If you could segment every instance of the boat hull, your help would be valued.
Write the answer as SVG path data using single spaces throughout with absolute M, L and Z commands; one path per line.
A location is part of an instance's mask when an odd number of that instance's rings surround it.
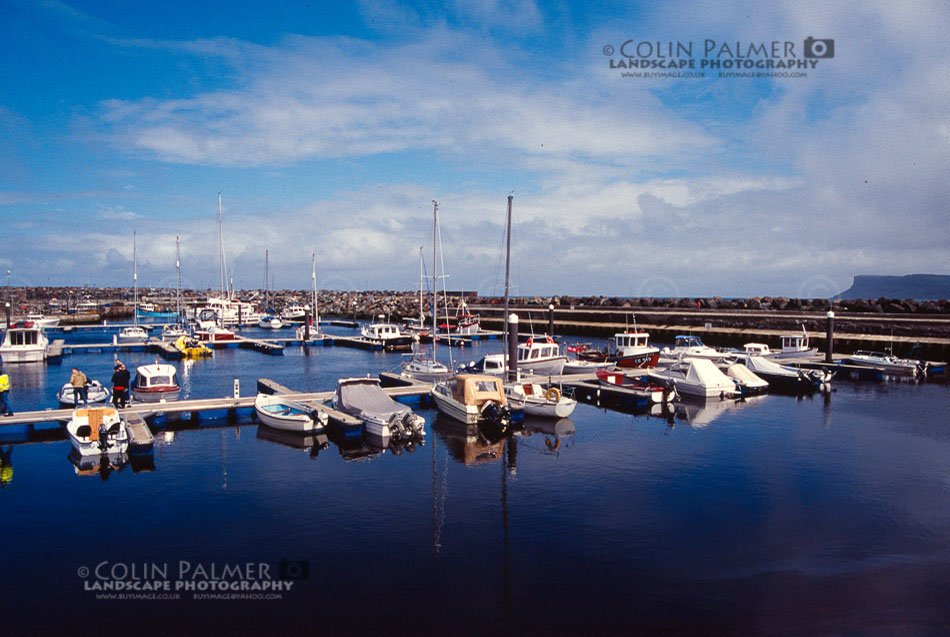
M 18 348 L 0 349 L 0 357 L 4 363 L 26 363 L 41 362 L 45 360 L 46 352 L 46 347 L 39 348 L 23 349 Z
M 178 399 L 180 395 L 180 387 L 165 389 L 145 389 L 133 388 L 132 393 L 133 397 L 137 402 L 148 403 L 156 403 L 164 401 L 174 401 Z
M 476 425 L 480 419 L 480 415 L 477 408 L 464 405 L 460 403 L 453 398 L 445 395 L 436 389 L 430 393 L 439 411 L 456 421 L 469 425 Z

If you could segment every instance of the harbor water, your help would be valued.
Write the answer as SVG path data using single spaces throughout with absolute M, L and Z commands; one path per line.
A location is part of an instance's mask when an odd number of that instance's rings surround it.
M 689 406 L 663 415 L 629 414 L 581 403 L 568 422 L 528 422 L 527 434 L 494 444 L 467 437 L 429 405 L 413 405 L 427 421 L 425 443 L 404 449 L 341 448 L 332 442 L 275 434 L 247 417 L 229 420 L 225 413 L 157 428 L 153 455 L 136 463 L 80 473 L 69 457 L 70 443 L 55 431 L 46 442 L 5 444 L 0 510 L 5 530 L 3 624 L 16 633 L 47 632 L 75 623 L 92 630 L 256 632 L 345 630 L 378 633 L 563 632 L 567 631 L 732 633 L 875 632 L 936 633 L 950 631 L 950 390 L 945 381 L 835 382 L 832 394 L 802 398 L 770 395 L 744 401 Z M 344 348 L 291 346 L 279 357 L 231 347 L 192 363 L 177 362 L 183 399 L 231 396 L 237 378 L 242 395 L 252 395 L 259 377 L 302 391 L 332 390 L 337 379 L 395 370 L 401 355 Z M 9 365 L 14 410 L 56 408 L 55 395 L 75 366 L 108 385 L 114 354 L 76 351 L 57 365 Z M 466 362 L 501 346 L 495 341 L 452 352 Z M 156 357 L 142 352 L 118 354 L 130 370 Z M 67 341 L 104 342 L 102 336 L 75 333 Z M 141 589 L 142 582 L 158 582 L 159 592 Z

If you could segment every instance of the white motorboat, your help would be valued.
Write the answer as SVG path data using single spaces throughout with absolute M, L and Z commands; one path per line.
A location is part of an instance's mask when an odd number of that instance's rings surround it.
M 518 345 L 518 370 L 522 373 L 545 376 L 562 374 L 568 358 L 561 354 L 559 346 L 552 338 L 547 337 L 537 340 L 529 338 L 527 342 Z M 506 371 L 506 357 L 502 354 L 488 354 L 478 361 L 465 366 L 464 371 L 471 373 L 477 373 L 503 376 Z
M 6 331 L 3 342 L 0 346 L 0 357 L 4 363 L 19 363 L 40 362 L 45 360 L 49 342 L 41 327 L 32 321 L 22 321 L 12 324 Z
M 412 359 L 401 362 L 401 376 L 419 382 L 426 382 L 431 383 L 450 379 L 456 374 L 449 369 L 446 365 L 438 361 L 429 358 L 413 355 Z
M 177 370 L 173 365 L 156 362 L 154 364 L 139 366 L 136 370 L 136 374 L 132 388 L 132 395 L 136 401 L 150 403 L 178 400 L 181 389 L 177 381 Z
M 407 334 L 402 333 L 399 327 L 392 323 L 383 322 L 384 315 L 379 315 L 379 321 L 361 326 L 361 335 L 365 339 L 381 345 L 386 351 L 409 350 L 414 340 L 412 336 Z
M 663 369 L 650 370 L 648 374 L 651 380 L 666 386 L 672 386 L 679 395 L 705 398 L 714 397 L 739 397 L 739 392 L 734 381 L 719 370 L 711 360 L 702 358 L 684 358 Z
M 149 337 L 147 331 L 141 326 L 134 325 L 122 328 L 117 336 L 117 342 L 120 344 L 139 344 L 147 342 Z
M 662 350 L 661 355 L 667 362 L 679 360 L 687 357 L 695 359 L 703 359 L 720 362 L 726 358 L 726 354 L 704 344 L 698 336 L 688 335 L 676 335 L 674 339 L 674 347 L 671 349 L 667 347 Z
M 302 321 L 306 316 L 306 309 L 301 305 L 294 303 L 285 307 L 280 314 L 281 319 L 285 321 Z
M 521 409 L 525 415 L 548 418 L 567 418 L 572 414 L 577 404 L 575 400 L 564 396 L 558 388 L 553 386 L 546 390 L 539 384 L 533 383 L 513 383 L 505 387 L 507 398 L 511 407 L 516 410 Z
M 863 350 L 860 350 L 844 359 L 844 363 L 864 367 L 875 368 L 887 374 L 922 376 L 926 375 L 926 363 L 910 359 L 901 359 L 888 353 Z
M 215 310 L 204 308 L 198 312 L 195 331 L 194 330 L 195 337 L 204 342 L 233 341 L 235 337 L 234 332 L 222 325 L 220 321 L 220 317 Z
M 568 359 L 565 364 L 562 370 L 562 374 L 580 374 L 596 372 L 599 370 L 604 370 L 613 366 L 613 363 L 606 361 L 599 361 L 575 359 Z
M 470 374 L 460 374 L 451 380 L 436 383 L 431 391 L 431 395 L 440 411 L 451 418 L 467 425 L 485 424 L 490 438 L 500 438 L 508 433 L 511 424 L 510 409 L 501 379 L 493 376 Z
M 796 394 L 830 389 L 830 382 L 834 374 L 832 371 L 800 369 L 781 364 L 761 356 L 749 354 L 741 354 L 737 356 L 737 361 L 742 363 L 759 377 L 769 382 L 770 391 L 790 392 Z
M 314 408 L 302 403 L 292 401 L 278 395 L 258 394 L 255 400 L 255 411 L 259 420 L 270 427 L 286 431 L 305 433 L 314 433 L 323 431 L 328 423 L 328 416 L 326 411 Z
M 75 450 L 82 456 L 99 455 L 105 453 L 123 453 L 127 450 L 130 438 L 127 424 L 121 418 L 117 410 L 113 407 L 84 407 L 74 411 L 72 417 L 66 426 L 67 434 Z
M 180 324 L 170 324 L 163 327 L 161 336 L 162 340 L 167 342 L 171 341 L 175 341 L 182 337 L 187 337 L 190 333 L 185 326 Z
M 259 327 L 265 329 L 278 329 L 282 328 L 284 324 L 282 320 L 279 316 L 272 314 L 266 314 L 259 319 L 258 324 Z
M 385 446 L 391 438 L 398 441 L 408 439 L 412 437 L 425 435 L 424 418 L 413 413 L 409 407 L 394 400 L 382 390 L 378 379 L 367 377 L 339 379 L 337 388 L 332 398 L 334 408 L 363 420 L 365 433 L 380 439 Z
M 742 352 L 747 355 L 761 357 L 768 357 L 774 355 L 769 346 L 769 345 L 761 343 L 752 343 L 752 342 L 744 344 Z
M 87 402 L 91 404 L 108 402 L 111 397 L 111 390 L 103 386 L 98 380 L 91 380 L 87 387 Z M 73 387 L 70 383 L 65 383 L 57 394 L 57 399 L 61 406 L 73 406 L 75 403 Z
M 764 393 L 768 390 L 769 386 L 768 382 L 751 371 L 747 366 L 740 362 L 729 364 L 725 371 L 726 375 L 734 380 L 737 387 L 743 395 L 752 395 Z
M 58 327 L 60 320 L 58 317 L 48 317 L 40 313 L 31 313 L 27 315 L 26 321 L 31 321 L 41 328 L 47 328 Z
M 783 334 L 781 338 L 782 340 L 782 346 L 780 351 L 771 353 L 772 358 L 803 358 L 812 356 L 818 353 L 818 349 L 814 347 L 809 347 L 809 338 L 803 324 L 801 334 L 795 333 Z

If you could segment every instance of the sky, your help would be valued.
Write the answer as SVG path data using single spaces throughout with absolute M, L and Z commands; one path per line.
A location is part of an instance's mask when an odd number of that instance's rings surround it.
M 132 286 L 134 236 L 140 287 L 175 287 L 175 236 L 180 240 L 182 282 L 189 288 L 220 288 L 218 196 L 221 192 L 225 258 L 236 288 L 263 288 L 266 250 L 271 287 L 309 289 L 313 254 L 320 289 L 413 289 L 419 286 L 419 247 L 432 274 L 433 200 L 438 201 L 448 288 L 503 293 L 506 198 L 513 195 L 512 292 L 519 295 L 714 296 L 829 297 L 849 287 L 854 274 L 950 273 L 950 4 L 943 2 L 605 2 L 494 0 L 431 2 L 162 2 L 0 0 L 0 264 L 9 285 Z M 807 68 L 743 67 L 793 61 Z M 641 69 L 627 64 L 672 64 L 686 67 Z

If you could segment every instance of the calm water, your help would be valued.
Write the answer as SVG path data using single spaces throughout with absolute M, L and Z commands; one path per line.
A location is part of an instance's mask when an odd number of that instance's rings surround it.
M 225 418 L 202 420 L 198 426 L 170 425 L 153 452 L 154 469 L 76 475 L 66 440 L 12 446 L 12 478 L 0 492 L 0 513 L 8 540 L 2 565 L 4 627 L 20 633 L 59 630 L 68 622 L 88 630 L 323 631 L 342 628 L 362 632 L 578 631 L 582 630 L 798 633 L 824 631 L 936 633 L 950 631 L 950 387 L 943 383 L 841 383 L 827 399 L 768 396 L 743 404 L 689 408 L 673 419 L 629 415 L 580 404 L 570 420 L 529 435 L 492 446 L 466 439 L 431 409 L 418 410 L 428 421 L 426 444 L 400 453 L 292 447 L 270 439 L 250 419 L 230 425 Z M 244 395 L 253 394 L 256 378 L 267 377 L 301 390 L 330 390 L 338 377 L 395 369 L 400 356 L 340 348 L 288 349 L 282 358 L 230 348 L 180 371 L 184 397 L 228 396 L 237 377 Z M 165 564 L 171 586 L 190 579 L 178 573 L 182 561 L 191 569 L 264 562 L 276 577 L 284 560 L 282 576 L 301 576 L 280 599 L 201 600 L 186 590 L 179 600 L 101 600 L 84 585 L 101 580 L 80 570 L 100 568 L 106 580 L 133 581 L 122 569 Z M 66 355 L 62 366 L 10 367 L 14 410 L 55 407 L 54 395 L 75 365 L 106 382 L 111 372 L 111 353 Z M 155 357 L 142 354 L 121 355 L 130 369 Z M 463 352 L 466 361 L 498 347 Z

